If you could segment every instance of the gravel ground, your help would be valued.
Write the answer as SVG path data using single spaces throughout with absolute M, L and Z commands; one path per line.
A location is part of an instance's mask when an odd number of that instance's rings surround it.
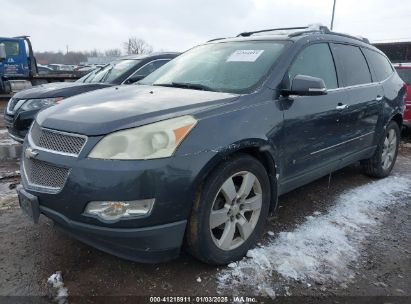
M 268 289 L 256 291 L 256 286 L 246 285 L 237 286 L 231 290 L 226 288 L 221 291 L 218 278 L 225 272 L 231 272 L 229 267 L 215 267 L 202 264 L 183 252 L 177 260 L 168 263 L 152 265 L 134 263 L 106 254 L 72 239 L 54 228 L 52 222 L 43 216 L 38 225 L 31 225 L 20 211 L 13 188 L 19 182 L 17 162 L 1 162 L 0 170 L 0 295 L 25 296 L 44 296 L 43 300 L 47 301 L 55 296 L 56 292 L 69 292 L 68 302 L 79 302 L 78 296 L 176 296 L 216 295 L 218 291 L 226 295 L 259 296 L 282 296 L 283 301 L 300 303 L 301 298 L 294 296 L 312 296 L 302 302 L 317 302 L 330 300 L 329 296 L 343 296 L 332 300 L 343 304 L 342 298 L 349 302 L 356 298 L 343 298 L 358 296 L 367 303 L 387 302 L 394 303 L 411 303 L 411 195 L 403 195 L 397 204 L 386 206 L 375 219 L 378 225 L 362 239 L 359 254 L 354 263 L 350 263 L 346 268 L 353 274 L 344 281 L 332 280 L 319 282 L 286 278 L 273 269 L 266 281 Z M 357 164 L 333 173 L 329 184 L 329 177 L 325 177 L 281 197 L 279 213 L 268 220 L 264 236 L 261 241 L 262 245 L 272 244 L 282 232 L 295 230 L 302 226 L 308 217 L 326 213 L 333 208 L 341 194 L 348 190 L 368 184 L 374 180 L 360 174 Z M 399 157 L 393 173 L 399 177 L 404 176 L 411 171 L 411 154 L 410 135 L 406 134 L 405 140 L 402 144 Z M 48 278 L 59 270 L 64 282 L 47 283 Z M 382 301 L 363 296 L 399 296 Z M 100 301 L 108 298 L 91 298 Z M 267 301 L 258 297 L 258 301 Z

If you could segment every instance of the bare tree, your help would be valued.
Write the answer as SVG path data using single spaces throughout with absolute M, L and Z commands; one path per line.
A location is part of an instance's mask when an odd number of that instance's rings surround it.
M 103 54 L 100 50 L 94 49 L 85 53 L 88 55 L 86 56 L 91 57 L 102 57 L 103 55 Z
M 121 49 L 115 48 L 113 49 L 107 49 L 105 52 L 105 56 L 110 57 L 120 57 L 121 55 Z
M 124 48 L 127 54 L 148 54 L 152 53 L 153 49 L 152 46 L 142 39 L 135 37 L 130 37 L 127 42 L 124 42 Z

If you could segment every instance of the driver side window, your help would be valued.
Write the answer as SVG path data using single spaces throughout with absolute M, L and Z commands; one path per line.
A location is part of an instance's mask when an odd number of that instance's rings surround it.
M 334 89 L 338 87 L 336 72 L 334 63 L 329 46 L 325 43 L 321 43 L 317 44 L 314 44 L 307 47 L 301 52 L 299 54 L 293 63 L 289 70 L 288 75 L 291 82 L 296 75 L 305 75 L 319 78 L 323 79 L 327 89 Z

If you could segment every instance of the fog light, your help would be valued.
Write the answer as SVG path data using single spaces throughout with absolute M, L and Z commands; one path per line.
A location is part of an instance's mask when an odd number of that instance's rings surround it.
M 145 199 L 147 200 L 127 201 L 96 201 L 88 203 L 85 209 L 85 215 L 91 215 L 96 216 L 104 220 L 108 221 L 119 220 L 117 219 L 136 217 L 146 215 L 150 213 L 152 209 L 155 199 Z

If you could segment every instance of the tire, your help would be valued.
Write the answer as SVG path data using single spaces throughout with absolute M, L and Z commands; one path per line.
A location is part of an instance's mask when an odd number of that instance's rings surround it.
M 221 164 L 211 173 L 203 184 L 194 203 L 186 234 L 186 243 L 188 251 L 199 260 L 209 264 L 220 265 L 241 259 L 256 242 L 262 233 L 269 210 L 270 196 L 270 182 L 266 170 L 258 160 L 246 154 L 240 154 Z
M 362 171 L 367 175 L 372 177 L 383 178 L 389 175 L 395 163 L 397 157 L 400 140 L 400 130 L 398 125 L 395 121 L 391 121 L 388 125 L 384 133 L 384 136 L 381 138 L 374 154 L 371 158 L 361 161 Z M 393 139 L 390 138 L 393 136 Z

